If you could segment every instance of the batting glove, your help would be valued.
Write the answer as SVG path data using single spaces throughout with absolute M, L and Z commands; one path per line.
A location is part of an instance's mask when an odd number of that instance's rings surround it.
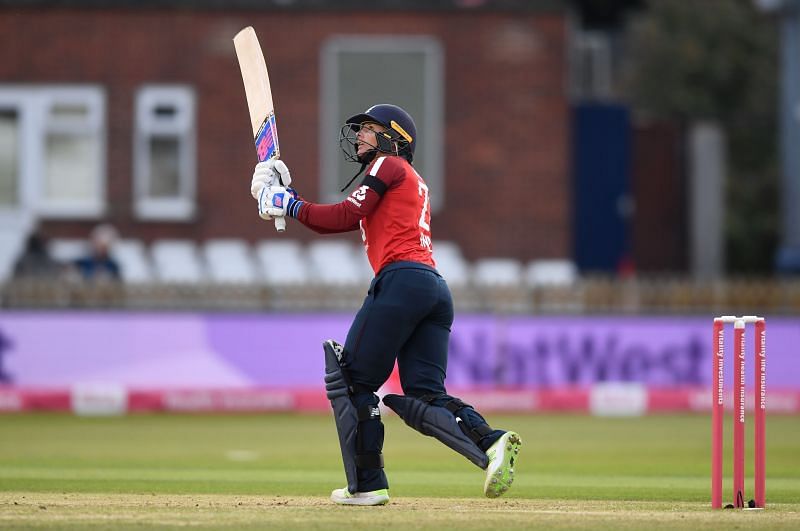
M 279 185 L 287 187 L 291 184 L 291 179 L 290 170 L 284 162 L 278 159 L 272 158 L 266 161 L 256 164 L 251 184 L 251 195 L 258 200 L 263 190 L 274 185 Z
M 263 188 L 259 197 L 259 215 L 264 219 L 270 219 L 270 217 L 281 217 L 285 216 L 296 217 L 304 201 L 295 199 L 293 190 L 278 186 L 272 186 Z

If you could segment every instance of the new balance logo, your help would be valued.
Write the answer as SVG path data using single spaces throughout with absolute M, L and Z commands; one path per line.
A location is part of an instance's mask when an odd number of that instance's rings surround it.
M 343 354 L 343 346 L 337 343 L 333 342 L 331 342 L 333 347 L 334 352 L 337 358 L 337 360 L 341 362 Z

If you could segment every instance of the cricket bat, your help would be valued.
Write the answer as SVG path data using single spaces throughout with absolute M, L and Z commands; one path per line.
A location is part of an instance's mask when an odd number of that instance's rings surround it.
M 266 63 L 254 29 L 249 26 L 240 31 L 233 40 L 243 80 L 250 117 L 258 161 L 262 162 L 274 157 L 279 158 L 280 154 L 273 101 Z M 286 223 L 284 217 L 275 217 L 275 229 L 282 233 L 285 229 Z

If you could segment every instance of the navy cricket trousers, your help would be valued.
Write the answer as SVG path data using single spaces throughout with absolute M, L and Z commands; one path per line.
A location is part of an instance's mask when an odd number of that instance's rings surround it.
M 446 376 L 449 336 L 454 317 L 452 297 L 445 281 L 433 267 L 413 262 L 396 262 L 387 266 L 378 273 L 371 283 L 368 293 L 349 330 L 345 344 L 346 360 L 348 371 L 357 391 L 375 392 L 389 377 L 397 359 L 403 394 L 415 396 L 445 393 L 444 381 Z
M 356 315 L 346 338 L 343 359 L 354 387 L 353 403 L 356 408 L 379 405 L 379 398 L 374 394 L 389 377 L 397 359 L 403 394 L 419 397 L 428 394 L 444 394 L 449 336 L 454 316 L 452 298 L 447 284 L 435 269 L 423 264 L 412 262 L 396 262 L 385 267 L 374 278 L 361 308 Z M 360 453 L 381 454 L 385 428 L 379 420 L 360 422 L 357 435 L 357 444 Z M 358 469 L 358 491 L 364 492 L 387 488 L 388 481 L 383 469 Z

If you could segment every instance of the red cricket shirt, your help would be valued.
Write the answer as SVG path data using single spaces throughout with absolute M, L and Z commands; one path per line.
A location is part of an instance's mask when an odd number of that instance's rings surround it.
M 436 267 L 432 255 L 430 202 L 428 188 L 423 179 L 404 158 L 397 156 L 379 156 L 369 165 L 366 176 L 359 187 L 340 203 L 327 205 L 304 202 L 296 217 L 305 225 L 318 233 L 332 233 L 352 231 L 360 227 L 368 258 L 375 274 L 388 264 L 399 261 L 414 261 Z

